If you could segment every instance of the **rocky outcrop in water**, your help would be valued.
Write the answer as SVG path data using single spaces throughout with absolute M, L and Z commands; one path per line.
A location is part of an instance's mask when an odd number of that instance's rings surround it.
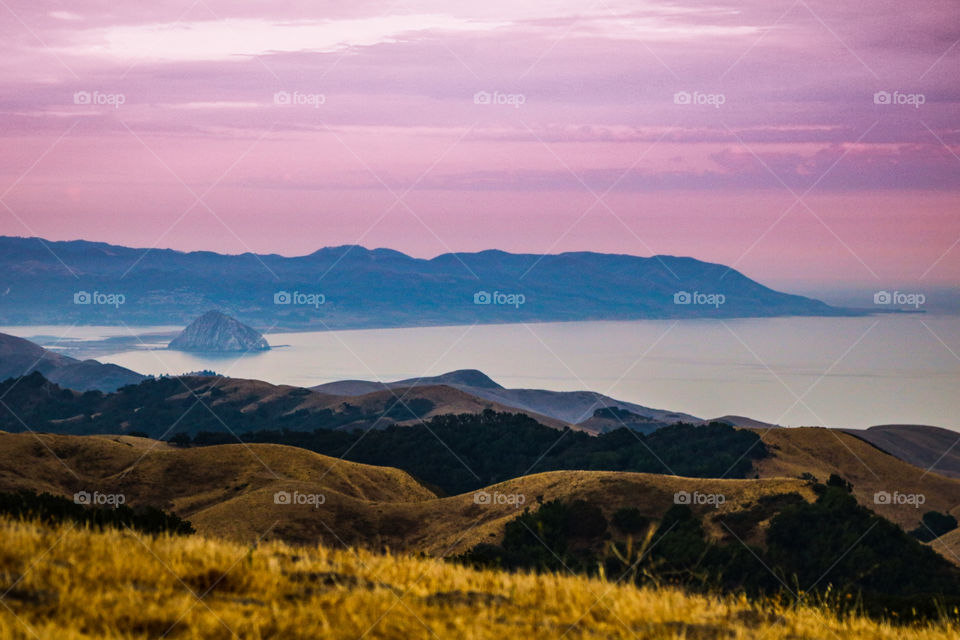
M 259 332 L 229 316 L 214 310 L 206 313 L 187 326 L 176 338 L 169 343 L 168 348 L 183 351 L 212 352 L 248 352 L 269 350 L 270 346 Z

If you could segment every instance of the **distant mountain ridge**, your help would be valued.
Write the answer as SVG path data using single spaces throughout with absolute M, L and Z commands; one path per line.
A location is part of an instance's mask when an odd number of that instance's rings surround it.
M 326 248 L 298 257 L 253 254 L 223 255 L 210 252 L 182 252 L 166 249 L 144 250 L 87 241 L 49 242 L 34 238 L 0 237 L 0 316 L 0 323 L 19 324 L 69 323 L 92 324 L 187 324 L 199 308 L 218 308 L 246 323 L 291 329 L 360 328 L 512 322 L 676 318 L 862 315 L 865 311 L 833 307 L 813 299 L 774 291 L 725 266 L 685 257 L 662 256 L 646 257 L 585 252 L 541 255 L 489 251 L 441 255 L 431 259 L 415 258 L 393 250 L 346 246 Z M 100 302 L 111 295 L 123 297 L 119 304 Z
M 392 388 L 402 388 L 442 384 L 450 386 L 462 386 L 491 389 L 500 389 L 504 388 L 479 370 L 465 369 L 445 373 L 440 375 L 406 379 L 387 383 L 365 380 L 341 380 L 314 386 L 313 390 L 333 394 L 349 396 L 356 396 Z
M 652 431 L 659 427 L 678 422 L 701 423 L 701 419 L 685 413 L 650 408 L 634 403 L 621 401 L 593 391 L 555 391 L 536 389 L 506 389 L 478 370 L 458 370 L 437 376 L 383 383 L 374 381 L 355 380 L 339 381 L 311 387 L 315 391 L 346 396 L 359 396 L 387 389 L 405 389 L 442 384 L 490 401 L 525 412 L 543 415 L 572 424 L 579 425 L 586 430 L 596 433 L 627 426 L 639 431 Z M 598 411 L 608 410 L 608 415 L 597 415 Z

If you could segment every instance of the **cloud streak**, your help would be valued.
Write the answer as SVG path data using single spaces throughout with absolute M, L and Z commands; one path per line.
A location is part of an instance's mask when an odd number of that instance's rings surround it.
M 95 0 L 63 11 L 15 0 L 0 25 L 0 136 L 8 152 L 0 160 L 0 181 L 14 187 L 5 199 L 17 216 L 0 208 L 0 233 L 19 235 L 30 229 L 53 238 L 97 237 L 109 215 L 111 240 L 148 247 L 191 200 L 183 184 L 201 192 L 213 183 L 218 217 L 233 229 L 253 229 L 250 220 L 266 216 L 278 226 L 270 234 L 235 232 L 260 251 L 302 251 L 302 225 L 329 230 L 310 239 L 316 246 L 357 240 L 393 201 L 383 185 L 400 192 L 416 184 L 416 224 L 391 213 L 375 229 L 396 248 L 423 255 L 477 244 L 534 250 L 563 237 L 557 248 L 643 252 L 671 247 L 625 243 L 620 221 L 587 215 L 570 234 L 567 207 L 574 192 L 588 205 L 612 184 L 621 197 L 658 198 L 679 208 L 707 193 L 719 198 L 814 189 L 841 202 L 853 192 L 883 208 L 871 240 L 892 264 L 906 251 L 895 239 L 911 237 L 911 208 L 919 192 L 935 192 L 943 214 L 923 217 L 931 264 L 960 234 L 949 212 L 960 189 L 960 87 L 954 71 L 960 58 L 960 27 L 950 6 L 931 1 L 917 2 L 905 16 L 900 2 L 814 1 L 775 6 L 761 0 L 694 2 L 463 2 L 243 3 L 209 0 L 188 7 L 162 3 L 141 7 Z M 519 247 L 511 226 L 492 226 L 477 219 L 482 207 L 508 208 L 522 217 Z M 960 256 L 950 253 L 929 277 L 955 282 Z M 787 277 L 788 266 L 761 262 L 778 253 L 757 251 L 756 269 Z M 234 233 L 206 236 L 212 250 L 238 250 Z M 796 238 L 776 230 L 762 241 L 783 253 Z M 174 229 L 163 241 L 195 249 L 190 233 Z M 701 212 L 700 224 L 718 234 L 728 220 Z M 691 244 L 706 259 L 727 256 L 732 249 Z M 835 242 L 834 232 L 821 226 L 806 242 Z M 855 279 L 862 276 L 818 270 L 823 279 Z M 924 262 L 915 257 L 901 267 L 908 276 Z M 551 234 L 550 214 L 557 230 L 546 244 L 533 234 Z M 640 225 L 670 225 L 661 215 Z

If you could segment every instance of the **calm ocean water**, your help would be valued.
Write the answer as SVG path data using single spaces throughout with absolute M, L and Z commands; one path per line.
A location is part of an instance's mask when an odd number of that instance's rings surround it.
M 495 325 L 271 334 L 266 337 L 275 348 L 269 352 L 239 357 L 203 355 L 135 348 L 99 356 L 99 360 L 154 374 L 211 369 L 227 375 L 304 386 L 351 378 L 390 380 L 430 375 L 463 368 L 480 369 L 504 386 L 561 390 L 589 389 L 656 408 L 672 409 L 708 418 L 732 413 L 784 425 L 819 425 L 859 427 L 891 423 L 915 423 L 960 428 L 960 318 L 953 316 L 904 315 L 857 318 L 785 318 L 767 319 L 601 322 Z M 80 327 L 67 332 L 66 337 L 87 340 L 129 334 L 126 328 Z M 67 327 L 7 327 L 0 330 L 25 337 L 63 335 Z M 143 335 L 171 328 L 142 327 L 135 330 Z M 161 342 L 145 338 L 147 345 L 158 346 Z

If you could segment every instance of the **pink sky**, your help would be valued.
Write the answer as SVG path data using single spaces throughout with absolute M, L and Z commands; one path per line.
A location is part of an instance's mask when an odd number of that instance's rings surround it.
M 242 2 L 221 0 L 145 3 L 6 1 L 0 5 L 0 235 L 82 238 L 135 246 L 296 255 L 339 243 L 391 247 L 420 257 L 490 248 L 540 253 L 574 250 L 687 255 L 733 265 L 768 285 L 894 287 L 903 283 L 956 284 L 960 278 L 960 43 L 960 10 L 953 2 L 899 1 L 595 2 Z M 477 104 L 478 91 L 498 96 L 503 104 Z M 675 102 L 677 93 L 690 94 L 692 105 Z

